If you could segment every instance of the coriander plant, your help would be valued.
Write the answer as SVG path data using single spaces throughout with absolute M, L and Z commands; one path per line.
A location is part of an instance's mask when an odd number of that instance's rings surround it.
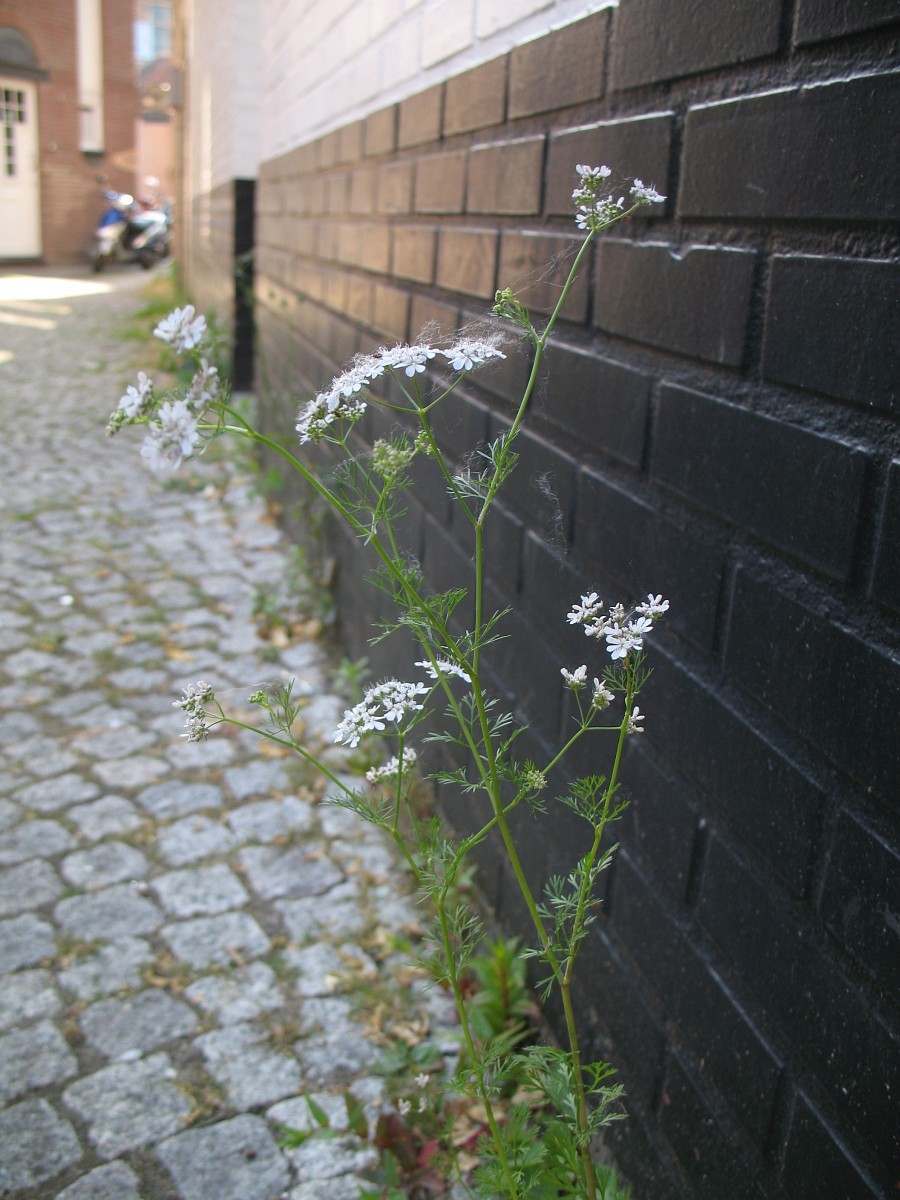
M 433 977 L 455 996 L 463 1042 L 459 1068 L 447 1090 L 477 1098 L 484 1108 L 486 1135 L 479 1144 L 480 1165 L 462 1184 L 469 1195 L 527 1200 L 564 1196 L 608 1197 L 609 1171 L 592 1159 L 592 1143 L 600 1128 L 622 1115 L 610 1065 L 583 1059 L 571 992 L 578 953 L 594 915 L 598 879 L 615 853 L 605 836 L 626 805 L 620 795 L 620 768 L 626 739 L 642 732 L 644 717 L 636 702 L 646 679 L 644 641 L 669 605 L 660 595 L 605 607 L 594 591 L 581 596 L 566 619 L 587 636 L 598 664 L 560 668 L 565 684 L 573 692 L 575 717 L 568 739 L 544 762 L 522 761 L 516 754 L 522 725 L 489 694 L 484 682 L 492 648 L 502 633 L 503 614 L 486 610 L 485 531 L 497 498 L 517 466 L 516 440 L 525 422 L 548 339 L 593 239 L 606 228 L 664 197 L 635 179 L 627 199 L 604 195 L 610 168 L 579 166 L 575 199 L 582 239 L 552 314 L 539 325 L 510 289 L 499 291 L 492 311 L 498 325 L 443 345 L 400 345 L 359 356 L 298 414 L 296 453 L 257 431 L 231 403 L 228 389 L 205 357 L 207 323 L 190 305 L 176 310 L 157 327 L 155 335 L 195 361 L 191 385 L 159 394 L 144 372 L 125 392 L 109 423 L 110 434 L 130 423 L 148 428 L 141 453 L 155 469 L 175 468 L 221 434 L 233 434 L 276 453 L 368 548 L 377 565 L 375 583 L 393 597 L 396 617 L 378 636 L 402 629 L 418 651 L 396 676 L 371 685 L 338 724 L 333 741 L 351 749 L 375 735 L 387 742 L 388 754 L 352 789 L 293 735 L 299 709 L 289 683 L 256 691 L 249 699 L 259 710 L 258 726 L 230 717 L 206 683 L 187 688 L 182 699 L 190 741 L 203 740 L 219 722 L 238 724 L 293 750 L 325 775 L 334 789 L 330 799 L 384 830 L 394 840 L 434 914 L 434 929 L 422 957 Z M 563 1046 L 522 1045 L 521 1038 L 489 1033 L 464 986 L 483 933 L 480 919 L 458 885 L 472 850 L 490 837 L 506 856 L 534 929 L 529 955 L 537 961 L 540 992 L 560 999 L 566 1034 Z M 530 375 L 509 429 L 458 467 L 441 448 L 431 419 L 439 404 L 454 404 L 454 389 L 471 374 L 503 358 L 511 336 L 527 340 L 532 360 Z M 402 552 L 395 529 L 415 458 L 439 473 L 472 539 L 471 577 L 445 592 L 431 592 L 416 563 Z M 525 874 L 509 817 L 523 803 L 539 814 L 564 804 L 584 821 L 583 853 L 565 875 L 550 879 L 540 896 Z M 422 741 L 442 743 L 442 767 L 428 776 L 440 786 L 444 811 L 452 814 L 455 790 L 475 795 L 481 827 L 461 838 L 438 815 L 423 816 L 410 799 Z M 613 731 L 614 749 L 606 771 L 575 779 L 550 801 L 546 796 L 574 745 L 600 731 Z M 364 451 L 352 431 L 370 404 L 395 421 L 395 432 Z M 327 442 L 337 459 L 326 471 L 313 466 L 299 447 Z M 474 613 L 468 625 L 459 617 L 464 599 Z M 508 1103 L 510 1073 L 520 1085 Z M 402 1102 L 398 1117 L 407 1118 L 410 1104 Z

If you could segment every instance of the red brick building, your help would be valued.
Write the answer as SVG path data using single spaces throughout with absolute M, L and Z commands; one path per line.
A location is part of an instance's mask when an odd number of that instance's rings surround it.
M 104 186 L 133 192 L 136 95 L 133 49 L 133 0 L 0 0 L 0 156 L 0 261 L 43 259 L 51 263 L 79 260 L 102 208 L 101 191 Z

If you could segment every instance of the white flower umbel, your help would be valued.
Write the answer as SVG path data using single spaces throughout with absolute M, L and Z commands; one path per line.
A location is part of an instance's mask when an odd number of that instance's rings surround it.
M 152 396 L 153 384 L 145 372 L 141 371 L 138 375 L 137 386 L 129 385 L 119 401 L 118 412 L 122 413 L 129 421 L 133 420 L 145 414 L 152 404 Z
M 500 339 L 472 339 L 461 339 L 448 349 L 440 351 L 441 355 L 446 358 L 452 369 L 459 372 L 469 372 L 493 358 L 505 359 L 506 355 L 499 349 Z
M 464 669 L 455 664 L 450 659 L 437 658 L 434 665 L 427 660 L 415 662 L 416 666 L 421 667 L 432 680 L 438 680 L 439 676 L 458 677 L 467 683 L 471 683 L 471 677 Z
M 193 413 L 199 415 L 212 403 L 219 397 L 219 390 L 218 369 L 209 365 L 207 358 L 201 358 L 200 368 L 196 373 L 184 398 L 186 404 Z
M 597 617 L 602 608 L 602 602 L 596 592 L 591 592 L 581 597 L 581 602 L 573 606 L 567 617 L 567 622 L 574 625 L 579 624 L 586 625 Z
M 561 673 L 563 676 L 567 687 L 573 690 L 578 690 L 587 685 L 587 664 L 579 666 L 575 671 L 570 671 L 565 668 L 561 668 Z
M 174 348 L 178 352 L 190 350 L 199 344 L 206 332 L 206 318 L 202 315 L 195 315 L 195 307 L 189 304 L 182 308 L 177 308 L 159 323 L 153 334 Z
M 200 680 L 196 685 L 190 685 L 183 691 L 181 700 L 173 702 L 173 707 L 180 707 L 185 713 L 188 732 L 182 735 L 192 742 L 207 740 L 210 728 L 206 721 L 207 714 L 206 707 L 215 700 L 213 687 Z
M 669 601 L 663 599 L 661 595 L 656 595 L 648 594 L 647 600 L 635 606 L 635 612 L 640 614 L 653 620 L 660 618 L 669 608 Z
M 651 186 L 645 186 L 640 179 L 636 178 L 632 187 L 630 190 L 630 194 L 637 203 L 661 203 L 665 201 L 666 196 L 660 194 Z
M 196 420 L 187 404 L 181 400 L 163 404 L 160 409 L 158 423 L 151 423 L 148 432 L 141 449 L 141 453 L 153 470 L 175 469 L 181 465 L 183 459 L 190 456 L 199 437 Z
M 581 183 L 573 192 L 573 199 L 577 204 L 576 223 L 579 229 L 590 232 L 600 229 L 621 217 L 626 211 L 625 196 L 615 198 L 612 194 L 600 195 L 599 189 L 612 174 L 608 166 L 593 167 L 582 164 L 575 167 Z M 639 205 L 663 202 L 666 198 L 651 187 L 644 185 L 641 180 L 636 179 L 629 191 L 631 206 L 628 211 Z
M 593 681 L 592 704 L 595 709 L 602 710 L 606 708 L 612 703 L 615 698 L 614 693 L 599 679 L 595 677 Z
M 640 713 L 640 709 L 635 705 L 628 720 L 626 731 L 627 734 L 644 733 L 642 723 L 644 719 L 644 715 Z
M 364 734 L 371 731 L 384 731 L 387 721 L 399 725 L 407 714 L 422 710 L 424 706 L 416 700 L 418 696 L 428 694 L 429 689 L 422 682 L 404 682 L 396 680 L 387 680 L 368 689 L 361 702 L 352 708 L 345 710 L 344 717 L 335 731 L 334 741 L 354 748 Z
M 585 635 L 598 640 L 605 639 L 607 650 L 614 661 L 625 660 L 632 651 L 640 651 L 643 647 L 643 639 L 652 629 L 655 621 L 669 609 L 669 602 L 660 596 L 648 595 L 647 599 L 629 612 L 620 602 L 613 605 L 605 615 L 602 611 L 602 604 L 596 592 L 591 592 L 581 597 L 581 602 L 573 606 L 566 618 L 570 624 L 583 626 Z M 568 680 L 568 673 L 563 669 L 563 674 Z
M 401 767 L 404 774 L 414 766 L 417 760 L 416 751 L 411 748 L 404 748 L 402 759 L 396 755 L 383 764 L 367 771 L 366 778 L 372 785 L 383 782 L 393 782 L 401 774 Z
M 321 393 L 300 413 L 296 426 L 301 445 L 312 441 L 317 442 L 327 435 L 331 426 L 337 421 L 344 421 L 352 424 L 361 418 L 366 408 L 365 402 L 352 395 L 348 396 L 333 392 Z

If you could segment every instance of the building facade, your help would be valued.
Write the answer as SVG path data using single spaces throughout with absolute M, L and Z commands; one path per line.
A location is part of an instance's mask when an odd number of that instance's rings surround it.
M 898 66 L 896 5 L 795 0 L 625 0 L 613 5 L 510 0 L 425 0 L 421 4 L 232 0 L 234 20 L 254 9 L 258 71 L 241 170 L 215 143 L 233 123 L 238 76 L 224 75 L 235 46 L 204 0 L 185 0 L 191 54 L 188 282 L 201 303 L 228 279 L 238 180 L 254 189 L 255 304 L 263 414 L 269 432 L 290 439 L 299 403 L 322 388 L 354 353 L 485 318 L 497 287 L 512 286 L 537 314 L 553 305 L 577 236 L 570 208 L 576 163 L 608 163 L 618 178 L 642 177 L 669 199 L 598 242 L 550 348 L 548 381 L 536 399 L 493 549 L 492 606 L 512 606 L 495 682 L 502 701 L 531 722 L 529 753 L 539 760 L 570 725 L 559 667 L 583 652 L 564 625 L 569 605 L 589 589 L 613 599 L 667 593 L 672 617 L 655 644 L 646 736 L 633 739 L 623 777 L 633 804 L 581 966 L 580 1018 L 625 1082 L 631 1119 L 613 1128 L 613 1149 L 640 1200 L 852 1200 L 892 1195 L 898 1156 L 892 1065 L 897 1061 L 898 766 L 895 742 L 900 703 L 900 370 L 893 340 L 900 310 L 895 162 Z M 460 390 L 439 432 L 450 454 L 501 434 L 528 372 L 528 357 L 518 355 Z M 452 585 L 472 550 L 440 487 L 416 493 L 404 525 L 408 548 L 438 590 Z M 362 655 L 377 593 L 366 594 L 358 545 L 339 537 L 330 545 L 349 654 Z M 584 851 L 563 819 L 549 839 L 529 843 L 527 867 L 537 888 Z M 485 849 L 480 881 L 502 921 L 517 929 L 514 889 Z M 384 433 L 374 419 L 360 426 L 367 440 Z
M 134 190 L 134 129 L 136 97 L 133 50 L 133 1 L 125 0 L 0 0 L 0 88 L 4 159 L 0 173 L 0 262 L 43 259 L 51 263 L 80 260 L 103 207 L 101 192 L 106 187 L 130 192 Z

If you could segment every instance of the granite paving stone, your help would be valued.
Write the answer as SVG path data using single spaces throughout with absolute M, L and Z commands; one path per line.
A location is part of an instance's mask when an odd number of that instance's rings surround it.
M 236 875 L 223 862 L 208 866 L 178 871 L 158 876 L 152 882 L 152 888 L 163 907 L 172 915 L 182 917 L 215 914 L 242 907 L 249 899 L 249 895 Z
M 240 852 L 239 860 L 254 891 L 265 900 L 285 896 L 320 896 L 344 880 L 344 875 L 337 866 L 322 854 L 321 850 L 311 851 L 303 846 L 283 851 L 275 846 L 248 847 Z
M 83 1156 L 82 1148 L 71 1125 L 60 1117 L 45 1099 L 24 1101 L 0 1112 L 0 1195 L 20 1193 L 34 1188 L 45 1180 L 51 1179 Z
M 0 871 L 0 915 L 7 915 L 38 907 L 57 899 L 63 889 L 60 880 L 51 866 L 41 859 L 23 863 L 7 870 Z
M 165 1141 L 158 1148 L 158 1157 L 170 1174 L 183 1200 L 272 1200 L 281 1194 L 290 1181 L 291 1175 L 287 1162 L 262 1118 L 247 1114 L 204 1128 L 189 1130 Z
M 176 1074 L 167 1054 L 158 1053 L 146 1059 L 113 1064 L 68 1086 L 63 1093 L 63 1100 L 67 1107 L 89 1125 L 89 1138 L 100 1158 L 112 1159 L 134 1148 L 156 1142 L 182 1128 L 192 1108 L 190 1098 L 172 1082 Z
M 176 956 L 195 968 L 205 968 L 214 964 L 227 965 L 232 962 L 258 957 L 268 951 L 271 943 L 269 938 L 252 916 L 241 912 L 231 912 L 215 916 L 196 918 L 168 925 L 160 933 Z
M 97 938 L 110 939 L 151 932 L 163 924 L 164 916 L 157 907 L 128 884 L 119 884 L 100 891 L 69 897 L 59 902 L 54 911 L 56 921 L 75 936 L 88 940 Z
M 35 969 L 0 976 L 0 1029 L 26 1023 L 41 1017 L 49 1017 L 55 1015 L 61 1007 L 61 1001 L 53 985 L 53 977 L 48 970 Z
M 43 1020 L 34 1024 L 13 1030 L 0 1037 L 0 1102 L 4 1103 L 31 1090 L 72 1077 L 77 1071 L 77 1062 L 56 1026 L 49 1020 Z
M 103 946 L 95 953 L 81 956 L 68 965 L 63 965 L 58 977 L 62 986 L 82 1001 L 109 995 L 127 989 L 134 989 L 141 984 L 144 972 L 154 961 L 154 951 L 145 940 L 135 937 L 126 937 L 114 940 Z
M 280 1127 L 309 1120 L 304 1089 L 341 1120 L 341 1088 L 352 1089 L 373 1122 L 384 1104 L 385 1083 L 372 1072 L 381 1051 L 375 1026 L 356 1010 L 367 988 L 396 989 L 398 1011 L 431 1026 L 434 1046 L 455 1048 L 448 1009 L 395 975 L 399 957 L 378 958 L 365 937 L 380 928 L 417 936 L 418 911 L 387 842 L 349 813 L 303 792 L 308 772 L 246 730 L 216 729 L 205 743 L 188 743 L 176 701 L 186 686 L 205 678 L 245 714 L 249 695 L 268 681 L 291 678 L 304 707 L 295 729 L 349 788 L 362 786 L 331 734 L 347 703 L 328 683 L 334 676 L 323 643 L 303 640 L 281 648 L 259 638 L 252 609 L 257 588 L 282 589 L 293 565 L 287 541 L 251 484 L 219 454 L 194 461 L 177 477 L 145 470 L 135 429 L 104 437 L 105 422 L 127 383 L 153 362 L 152 319 L 146 319 L 148 346 L 120 333 L 144 302 L 144 273 L 112 272 L 101 281 L 40 267 L 0 274 L 0 306 L 49 286 L 54 330 L 0 324 L 0 394 L 18 415 L 0 443 L 0 908 L 0 1195 L 9 1200 L 356 1200 L 375 1160 L 355 1139 L 319 1140 L 288 1152 L 276 1144 Z
M 190 1001 L 215 1017 L 220 1025 L 228 1025 L 253 1019 L 265 1013 L 281 1007 L 285 1001 L 273 971 L 265 963 L 255 962 L 243 967 L 235 967 L 233 975 L 227 976 L 210 975 L 199 978 L 186 988 L 185 995 Z
M 71 884 L 78 887 L 93 890 L 125 880 L 140 879 L 150 871 L 150 864 L 144 855 L 134 847 L 121 842 L 107 841 L 89 850 L 78 851 L 64 858 L 60 865 L 61 874 Z
M 248 1023 L 240 1023 L 202 1035 L 196 1039 L 194 1044 L 203 1055 L 210 1072 L 223 1087 L 235 1109 L 245 1109 L 269 1103 L 296 1092 L 301 1084 L 301 1070 L 295 1058 L 272 1047 L 264 1030 Z
M 55 1200 L 143 1200 L 139 1190 L 139 1181 L 133 1172 L 124 1162 L 116 1161 L 97 1168 L 85 1175 L 59 1193 Z
M 120 835 L 128 833 L 140 827 L 142 818 L 135 807 L 122 796 L 105 796 L 91 803 L 78 805 L 68 810 L 67 816 L 70 821 L 74 822 L 83 837 L 93 841 L 112 835 Z
M 198 1023 L 196 1014 L 188 1005 L 164 991 L 156 989 L 143 991 L 127 998 L 102 1000 L 90 1006 L 81 1014 L 80 1024 L 88 1044 L 107 1057 L 113 1059 L 128 1055 L 132 1057 L 194 1032 Z
M 54 954 L 56 950 L 56 939 L 54 929 L 46 922 L 31 914 L 26 914 L 0 922 L 0 972 L 12 972 L 20 967 L 33 965 Z
M 159 830 L 157 843 L 160 856 L 171 866 L 182 866 L 215 855 L 229 852 L 237 843 L 237 837 L 222 821 L 201 815 L 196 815 L 185 818 Z

